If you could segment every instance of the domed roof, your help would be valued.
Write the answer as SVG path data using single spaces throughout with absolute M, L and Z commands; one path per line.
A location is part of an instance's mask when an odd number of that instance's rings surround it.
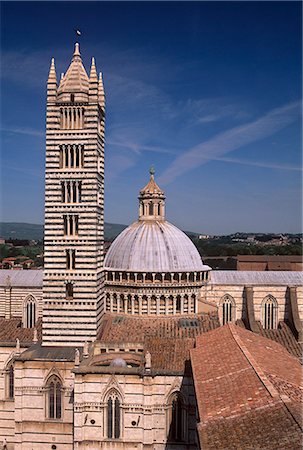
M 111 269 L 124 271 L 159 272 L 176 272 L 209 270 L 209 266 L 204 266 L 200 256 L 195 246 L 186 234 L 170 223 L 166 221 L 146 221 L 142 220 L 134 223 L 124 230 L 115 240 L 112 244 L 105 258 L 104 264 L 107 269 Z
M 115 360 L 114 358 L 110 364 L 111 367 L 127 367 L 127 365 L 126 361 L 122 358 L 115 358 Z

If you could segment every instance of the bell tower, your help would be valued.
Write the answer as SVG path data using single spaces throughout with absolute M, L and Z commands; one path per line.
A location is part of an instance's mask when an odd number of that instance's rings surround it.
M 91 63 L 90 75 L 88 76 L 81 59 L 79 44 L 75 44 L 75 50 L 69 67 L 66 73 L 61 75 L 61 81 L 57 83 L 54 58 L 52 60 L 47 85 L 46 140 L 45 203 L 45 243 L 43 293 L 43 345 L 82 346 L 85 342 L 96 339 L 103 310 L 103 283 L 104 199 L 104 143 L 105 97 L 101 72 L 98 79 L 94 58 Z

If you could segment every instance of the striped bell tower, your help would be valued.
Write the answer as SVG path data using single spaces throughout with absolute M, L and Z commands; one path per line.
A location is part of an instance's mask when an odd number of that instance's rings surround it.
M 82 62 L 79 45 L 75 43 L 75 50 L 69 67 L 66 73 L 61 75 L 61 81 L 57 83 L 54 59 L 52 60 L 47 85 L 46 138 L 45 207 L 45 239 L 43 297 L 43 345 L 70 346 L 82 346 L 85 342 L 96 339 L 103 310 L 103 275 L 104 205 L 104 144 L 105 98 L 101 72 L 98 79 L 94 58 L 91 63 L 90 75 L 88 76 Z

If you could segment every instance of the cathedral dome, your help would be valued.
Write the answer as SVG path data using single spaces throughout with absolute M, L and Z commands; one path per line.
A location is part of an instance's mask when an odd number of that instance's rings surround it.
M 195 246 L 189 238 L 179 229 L 167 221 L 140 221 L 134 223 L 124 230 L 115 240 L 111 246 L 106 256 L 104 264 L 106 269 L 139 272 L 189 272 L 206 270 L 208 267 L 204 266 L 200 256 Z

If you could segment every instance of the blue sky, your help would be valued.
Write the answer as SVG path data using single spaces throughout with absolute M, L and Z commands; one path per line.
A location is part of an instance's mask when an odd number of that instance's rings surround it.
M 45 137 L 45 86 L 51 57 L 55 57 L 58 76 L 68 68 L 75 40 L 74 28 L 81 29 L 80 45 L 83 61 L 88 71 L 91 56 L 95 56 L 98 70 L 103 72 L 107 103 L 106 138 L 105 219 L 111 222 L 127 224 L 137 219 L 137 198 L 139 189 L 147 183 L 149 166 L 154 165 L 157 179 L 167 196 L 167 219 L 183 229 L 212 234 L 226 234 L 238 231 L 267 232 L 299 232 L 301 228 L 302 165 L 301 156 L 301 6 L 299 2 L 107 2 L 32 2 L 1 2 L 1 150 L 2 220 L 43 224 Z

